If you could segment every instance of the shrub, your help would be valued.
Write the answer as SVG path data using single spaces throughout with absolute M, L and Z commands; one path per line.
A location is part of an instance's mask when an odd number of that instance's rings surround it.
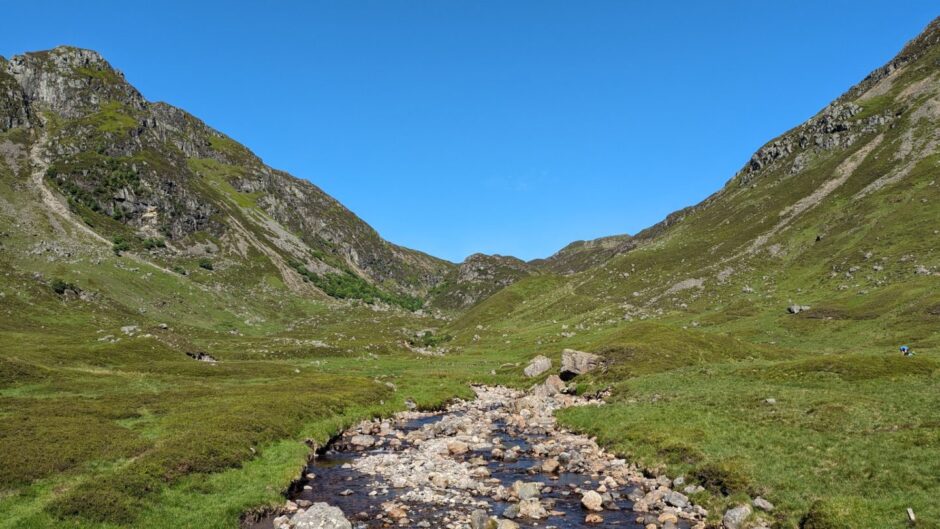
M 379 301 L 400 306 L 408 310 L 414 311 L 420 309 L 423 305 L 423 301 L 411 296 L 386 292 L 349 271 L 341 273 L 330 273 L 319 275 L 310 271 L 301 263 L 292 260 L 288 263 L 307 281 L 312 283 L 329 296 L 341 299 L 359 299 L 371 304 Z
M 60 279 L 56 278 L 51 282 L 50 286 L 55 293 L 59 295 L 62 295 L 66 293 L 66 291 L 76 291 L 79 289 L 73 284 Z
M 448 334 L 440 335 L 436 335 L 431 331 L 426 331 L 415 338 L 409 340 L 409 343 L 415 346 L 426 347 L 436 347 L 453 339 L 453 336 Z
M 215 269 L 211 260 L 207 258 L 201 258 L 198 262 L 198 266 L 206 270 L 211 271 Z
M 749 480 L 743 471 L 737 464 L 727 461 L 723 461 L 704 464 L 693 472 L 693 476 L 700 482 L 702 486 L 714 493 L 722 494 L 726 496 L 740 492 L 746 492 L 749 487 Z
M 120 236 L 115 236 L 112 240 L 113 244 L 112 249 L 115 255 L 121 255 L 122 252 L 130 250 L 130 244 L 124 237 Z
M 166 246 L 165 240 L 161 238 L 148 238 L 143 241 L 143 245 L 145 249 L 150 250 L 158 248 L 165 248 Z

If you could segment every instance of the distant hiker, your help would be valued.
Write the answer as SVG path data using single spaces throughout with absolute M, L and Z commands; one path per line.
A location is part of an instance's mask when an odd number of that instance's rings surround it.
M 913 352 L 908 346 L 904 345 L 900 346 L 900 351 L 904 356 L 908 357 L 913 356 Z

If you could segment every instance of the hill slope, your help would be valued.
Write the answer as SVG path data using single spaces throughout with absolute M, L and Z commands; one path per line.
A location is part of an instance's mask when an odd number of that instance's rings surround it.
M 581 389 L 608 388 L 614 392 L 609 406 L 565 412 L 567 425 L 591 433 L 630 457 L 709 487 L 718 511 L 761 495 L 776 503 L 778 511 L 754 517 L 783 528 L 902 527 L 908 506 L 918 513 L 918 526 L 937 527 L 940 512 L 931 498 L 940 492 L 940 429 L 934 420 L 940 359 L 940 154 L 940 18 L 892 59 L 806 122 L 765 144 L 722 189 L 700 204 L 675 213 L 585 268 L 570 267 L 575 273 L 524 278 L 469 309 L 446 329 L 469 352 L 500 349 L 505 357 L 525 359 L 538 352 L 557 360 L 565 347 L 592 351 L 608 358 L 609 371 L 581 384 Z M 908 359 L 897 352 L 901 344 L 911 345 L 917 354 Z
M 304 278 L 338 297 L 369 297 L 382 290 L 390 301 L 402 296 L 421 296 L 453 267 L 449 263 L 384 241 L 371 227 L 311 183 L 270 168 L 241 145 L 183 111 L 164 103 L 150 103 L 94 51 L 62 47 L 46 52 L 29 53 L 0 62 L 1 109 L 0 130 L 11 131 L 3 152 L 7 167 L 31 167 L 28 181 L 44 200 L 40 206 L 64 214 L 57 193 L 63 194 L 73 215 L 63 216 L 81 230 L 98 239 L 123 240 L 121 246 L 133 251 L 151 250 L 153 259 L 167 266 L 184 257 L 205 257 L 224 261 L 225 266 L 236 267 L 255 253 L 259 264 L 272 269 L 292 292 L 305 292 Z

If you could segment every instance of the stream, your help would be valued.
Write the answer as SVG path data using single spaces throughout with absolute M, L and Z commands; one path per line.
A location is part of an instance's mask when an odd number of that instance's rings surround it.
M 674 483 L 666 477 L 648 478 L 634 466 L 599 448 L 593 440 L 558 428 L 552 412 L 568 406 L 599 405 L 595 402 L 562 393 L 548 382 L 526 394 L 499 387 L 476 387 L 476 400 L 458 401 L 439 413 L 404 412 L 390 419 L 364 422 L 346 432 L 318 454 L 287 493 L 287 502 L 281 511 L 244 526 L 248 529 L 360 528 L 365 529 L 396 527 L 467 529 L 557 528 L 562 529 L 609 527 L 651 529 L 683 529 L 704 527 L 705 510 L 692 504 L 685 494 L 673 490 Z M 343 512 L 332 511 L 340 521 L 320 521 L 318 512 L 331 506 Z

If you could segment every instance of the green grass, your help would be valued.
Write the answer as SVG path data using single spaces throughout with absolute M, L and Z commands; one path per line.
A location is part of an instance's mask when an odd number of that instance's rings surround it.
M 904 526 L 906 508 L 912 507 L 922 521 L 917 527 L 935 527 L 940 514 L 934 499 L 940 491 L 940 460 L 937 456 L 940 426 L 932 411 L 940 404 L 940 394 L 935 389 L 940 378 L 940 364 L 933 360 L 862 354 L 848 354 L 779 362 L 756 360 L 740 364 L 712 364 L 651 374 L 615 383 L 615 397 L 602 408 L 575 408 L 561 413 L 563 423 L 598 436 L 600 441 L 650 466 L 663 468 L 673 475 L 686 475 L 717 493 L 706 500 L 718 510 L 746 496 L 764 495 L 779 507 L 778 522 L 783 527 L 798 527 L 802 518 L 815 510 L 845 510 L 836 524 L 816 520 L 814 527 L 884 528 Z M 776 399 L 776 404 L 766 404 L 768 398 Z

